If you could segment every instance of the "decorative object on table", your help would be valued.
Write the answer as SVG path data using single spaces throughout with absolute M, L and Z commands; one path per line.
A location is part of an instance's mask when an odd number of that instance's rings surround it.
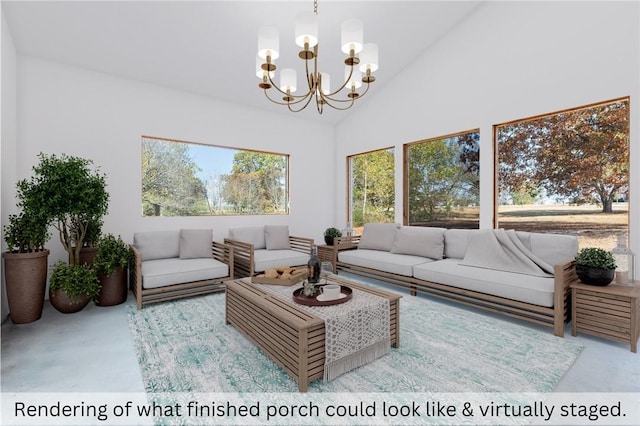
M 328 277 L 332 275 L 334 272 L 333 267 L 333 263 L 329 261 L 322 261 L 321 264 L 320 269 L 320 273 L 321 277 L 324 277 L 325 283 L 326 285 L 328 282 Z
M 315 297 L 316 293 L 318 293 L 319 292 L 318 287 L 311 283 L 309 283 L 306 279 L 303 284 L 302 290 L 302 294 L 307 297 Z
M 93 261 L 93 265 L 97 273 L 100 285 L 100 290 L 96 304 L 100 306 L 114 306 L 125 302 L 127 298 L 127 270 L 129 265 L 133 259 L 133 253 L 129 245 L 123 241 L 120 236 L 116 237 L 112 234 L 106 234 L 98 239 L 95 244 L 96 248 L 96 255 Z
M 338 229 L 334 227 L 330 227 L 325 230 L 324 235 L 324 240 L 326 244 L 332 246 L 334 242 L 334 238 L 340 237 L 342 236 L 342 232 Z
M 307 268 L 303 267 L 294 267 L 282 266 L 284 267 L 271 268 L 260 274 L 251 277 L 251 282 L 256 283 L 274 285 L 280 285 L 289 286 L 297 283 L 307 278 L 308 274 Z
M 353 229 L 351 223 L 352 222 L 348 222 L 347 221 L 346 226 L 342 231 L 342 236 L 351 237 L 353 234 Z
M 337 297 L 323 298 L 321 292 L 317 292 L 312 296 L 308 296 L 304 294 L 305 288 L 303 287 L 298 289 L 293 292 L 293 300 L 297 303 L 309 306 L 329 306 L 344 303 L 351 300 L 353 291 L 349 286 L 340 286 L 340 292 L 341 296 Z
M 84 308 L 91 300 L 96 300 L 100 291 L 100 287 L 97 275 L 94 269 L 86 265 L 74 265 L 68 264 L 62 261 L 58 261 L 53 268 L 50 279 L 49 298 L 52 305 L 61 313 L 73 313 L 78 312 Z
M 317 255 L 317 246 L 313 244 L 311 255 L 307 265 L 308 269 L 308 274 L 307 278 L 310 283 L 315 284 L 319 282 L 320 270 L 320 263 L 319 259 Z
M 627 240 L 625 236 L 619 236 L 617 245 L 611 252 L 616 263 L 615 274 L 615 282 L 618 284 L 629 285 L 633 285 L 635 277 L 635 255 L 631 249 L 627 247 Z
M 613 280 L 615 276 L 616 264 L 614 257 L 611 253 L 603 249 L 595 247 L 588 247 L 580 250 L 575 258 L 576 272 L 581 282 L 591 285 L 605 286 L 610 284 Z

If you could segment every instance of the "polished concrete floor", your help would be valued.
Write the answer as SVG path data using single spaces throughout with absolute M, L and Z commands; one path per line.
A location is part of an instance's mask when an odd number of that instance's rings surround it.
M 134 302 L 131 293 L 126 303 L 111 307 L 99 307 L 91 304 L 82 311 L 74 314 L 60 314 L 47 302 L 41 319 L 31 324 L 16 325 L 7 320 L 2 324 L 1 369 L 1 392 L 144 392 L 144 386 L 129 331 L 127 313 Z M 560 381 L 555 390 L 561 392 L 640 392 L 640 353 L 632 353 L 627 345 L 584 335 L 573 337 L 568 325 L 564 338 L 581 342 L 585 348 L 574 364 Z M 525 327 L 536 327 L 527 323 Z M 550 329 L 540 328 L 550 333 Z

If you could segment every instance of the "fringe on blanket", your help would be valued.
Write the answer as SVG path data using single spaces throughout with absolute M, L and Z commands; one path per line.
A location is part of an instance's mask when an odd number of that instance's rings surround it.
M 326 382 L 334 379 L 342 374 L 360 366 L 364 365 L 390 352 L 390 338 L 385 338 L 367 347 L 326 364 L 324 367 L 324 376 L 323 380 Z

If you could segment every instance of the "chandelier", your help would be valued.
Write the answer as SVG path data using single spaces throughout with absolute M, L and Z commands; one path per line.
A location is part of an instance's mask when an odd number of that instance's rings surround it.
M 322 114 L 325 105 L 338 110 L 345 110 L 351 108 L 357 99 L 365 95 L 375 78 L 372 73 L 378 69 L 378 45 L 371 43 L 363 43 L 363 23 L 357 19 L 350 19 L 342 22 L 341 41 L 342 51 L 348 55 L 344 61 L 345 65 L 344 80 L 336 90 L 331 90 L 331 82 L 329 74 L 318 70 L 318 28 L 317 1 L 314 1 L 313 12 L 302 12 L 297 16 L 295 30 L 295 43 L 303 48 L 298 55 L 305 63 L 306 94 L 293 94 L 298 90 L 296 70 L 287 67 L 280 70 L 280 85 L 274 83 L 275 73 L 277 68 L 274 62 L 279 56 L 279 35 L 277 29 L 272 27 L 260 28 L 258 40 L 258 53 L 256 59 L 256 76 L 261 79 L 259 86 L 270 101 L 277 104 L 287 106 L 290 111 L 295 112 L 302 111 L 314 100 L 318 113 Z M 275 88 L 275 96 L 282 96 L 282 100 L 276 99 L 270 92 Z M 363 83 L 366 85 L 362 93 L 358 92 Z

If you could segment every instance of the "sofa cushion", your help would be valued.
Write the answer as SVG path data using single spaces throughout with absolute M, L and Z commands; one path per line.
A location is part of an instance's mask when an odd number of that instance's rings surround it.
M 411 255 L 435 259 L 442 259 L 444 252 L 444 234 L 445 228 L 410 226 L 405 226 L 397 230 L 393 244 L 390 253 Z
M 546 307 L 553 307 L 554 277 L 542 277 L 473 267 L 461 265 L 462 260 L 451 258 L 413 266 L 413 274 L 415 278 L 497 296 Z
M 461 259 L 465 256 L 468 244 L 473 235 L 478 232 L 478 229 L 447 229 L 444 233 L 444 237 L 445 245 L 444 254 L 446 258 L 452 258 Z
M 395 223 L 366 223 L 364 227 L 358 247 L 359 248 L 371 250 L 380 250 L 389 252 L 392 248 L 396 233 L 400 225 Z
M 350 250 L 340 251 L 338 255 L 338 261 L 350 264 L 374 269 L 390 273 L 411 277 L 413 273 L 413 266 L 427 262 L 433 262 L 433 260 L 428 258 L 410 255 L 396 254 L 379 250 L 358 249 L 356 250 Z
M 287 250 L 291 248 L 290 244 L 289 235 L 289 227 L 286 225 L 265 225 L 265 241 L 267 250 Z
M 175 284 L 225 277 L 230 275 L 228 265 L 212 258 L 186 259 L 181 259 L 175 258 L 150 260 L 142 262 L 141 268 L 142 278 L 142 284 L 145 289 L 162 287 Z
M 546 262 L 552 265 L 557 265 L 565 261 L 574 259 L 578 252 L 578 240 L 576 236 L 555 234 L 530 233 L 530 246 L 533 253 Z
M 179 258 L 180 240 L 180 230 L 170 230 L 168 231 L 147 231 L 134 233 L 134 245 L 140 252 L 143 261 L 158 259 L 175 258 Z
M 310 255 L 294 250 L 269 250 L 263 249 L 254 251 L 254 272 L 263 272 L 268 269 L 283 266 L 292 266 L 307 265 Z
M 179 255 L 179 259 L 208 258 L 212 257 L 212 247 L 213 233 L 212 229 L 181 229 L 180 232 Z
M 253 226 L 251 227 L 243 227 L 233 228 L 229 229 L 229 237 L 230 239 L 253 244 L 255 249 L 266 249 L 265 230 L 265 226 Z

